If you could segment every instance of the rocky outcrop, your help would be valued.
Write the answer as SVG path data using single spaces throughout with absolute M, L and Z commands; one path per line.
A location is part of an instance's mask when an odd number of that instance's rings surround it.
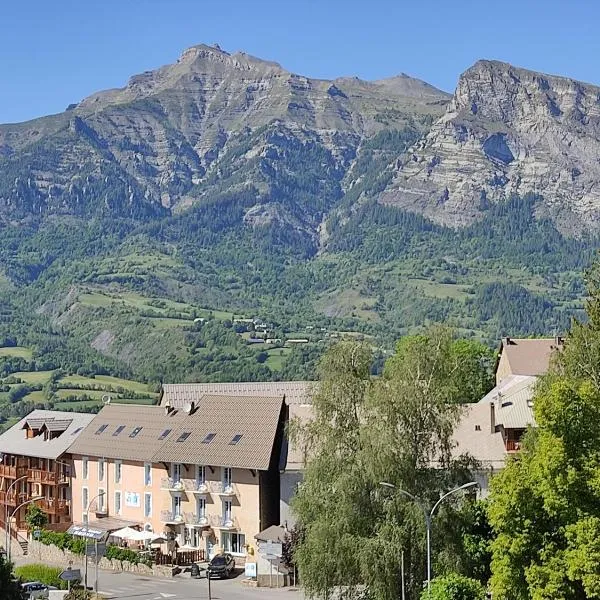
M 231 161 L 244 157 L 253 169 L 253 158 L 271 150 L 259 134 L 262 128 L 280 129 L 280 135 L 301 140 L 310 137 L 333 157 L 339 169 L 347 169 L 361 140 L 387 127 L 420 124 L 439 118 L 449 96 L 422 81 L 405 76 L 369 83 L 352 77 L 330 81 L 318 80 L 291 73 L 276 63 L 258 59 L 243 53 L 228 54 L 217 47 L 201 45 L 186 50 L 175 64 L 133 76 L 124 88 L 95 93 L 64 113 L 21 124 L 0 126 L 0 214 L 21 217 L 28 214 L 63 213 L 86 216 L 92 214 L 152 217 L 188 205 L 204 194 L 213 194 L 215 182 L 231 170 Z M 247 174 L 239 176 L 239 181 L 251 179 Z
M 489 204 L 517 194 L 535 193 L 543 197 L 539 212 L 552 218 L 563 231 L 576 234 L 583 227 L 597 229 L 600 224 L 600 88 L 566 78 L 545 75 L 493 61 L 480 61 L 462 75 L 453 98 L 445 113 L 432 127 L 429 133 L 395 163 L 393 181 L 380 197 L 379 201 L 422 213 L 438 222 L 455 226 L 466 225 L 479 217 Z

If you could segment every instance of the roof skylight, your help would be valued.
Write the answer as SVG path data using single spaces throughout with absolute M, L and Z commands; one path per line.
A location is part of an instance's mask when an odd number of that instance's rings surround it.
M 125 425 L 121 425 L 117 427 L 117 428 L 112 435 L 114 436 L 118 436 L 125 428 Z
M 208 433 L 202 441 L 203 444 L 207 444 L 211 443 L 216 436 L 216 433 Z
M 164 440 L 171 432 L 173 430 L 169 429 L 165 429 L 161 434 L 158 439 L 160 440 Z
M 108 424 L 103 424 L 95 431 L 95 435 L 99 435 L 105 431 L 108 427 Z
M 79 427 L 75 429 L 71 434 L 73 436 L 79 433 L 83 428 L 84 427 Z
M 177 440 L 177 442 L 182 442 L 188 439 L 191 434 L 191 432 L 183 432 L 179 437 Z
M 140 432 L 143 428 L 144 427 L 135 427 L 131 433 L 130 433 L 129 437 L 132 438 L 136 437 Z
M 236 434 L 232 439 L 229 444 L 230 445 L 237 445 L 241 440 L 243 436 L 243 434 Z

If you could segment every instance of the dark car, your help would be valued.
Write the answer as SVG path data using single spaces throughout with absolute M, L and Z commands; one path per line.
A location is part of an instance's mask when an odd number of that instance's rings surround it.
M 235 568 L 235 562 L 233 556 L 230 554 L 220 554 L 213 557 L 209 563 L 207 570 L 207 577 L 219 577 L 222 579 L 230 576 L 233 572 Z

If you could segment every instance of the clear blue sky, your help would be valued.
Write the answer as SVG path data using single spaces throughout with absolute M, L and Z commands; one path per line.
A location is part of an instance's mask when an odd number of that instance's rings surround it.
M 600 36 L 597 29 L 600 18 L 600 3 L 595 0 L 504 0 L 500 2 L 455 0 L 12 0 L 0 0 L 0 122 L 14 122 L 64 110 L 67 105 L 101 89 L 124 86 L 129 76 L 174 61 L 185 48 L 198 43 L 217 43 L 226 51 L 242 50 L 259 57 L 274 60 L 293 72 L 326 79 L 349 74 L 373 80 L 403 72 L 423 79 L 443 89 L 453 91 L 458 75 L 479 58 L 497 59 L 541 71 L 565 75 L 600 84 Z

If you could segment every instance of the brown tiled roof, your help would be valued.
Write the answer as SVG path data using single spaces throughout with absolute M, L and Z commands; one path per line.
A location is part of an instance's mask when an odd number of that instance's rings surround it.
M 247 382 L 213 383 L 169 384 L 163 384 L 163 391 L 160 404 L 164 406 L 167 402 L 174 408 L 182 407 L 191 402 L 198 402 L 203 395 L 244 396 L 285 397 L 286 404 L 301 404 L 310 402 L 314 382 L 302 381 L 291 381 L 286 382 Z
M 75 454 L 127 460 L 150 461 L 157 450 L 163 445 L 164 441 L 158 439 L 162 432 L 167 428 L 175 429 L 182 416 L 187 416 L 181 411 L 174 411 L 168 415 L 163 407 L 129 404 L 109 404 L 104 406 L 69 449 L 71 453 Z M 136 427 L 143 427 L 135 437 L 129 436 Z M 107 425 L 103 432 L 96 436 L 96 432 L 102 425 Z M 119 426 L 126 426 L 118 435 L 113 435 Z
M 271 398 L 242 396 L 215 396 L 203 395 L 191 415 L 180 408 L 167 413 L 166 407 L 111 404 L 104 407 L 69 450 L 73 454 L 149 462 L 175 462 L 267 470 L 269 466 L 283 401 L 282 397 Z M 216 434 L 210 443 L 202 443 L 208 433 Z M 129 436 L 136 427 L 142 427 L 141 431 L 133 438 Z M 237 444 L 230 443 L 237 434 L 242 436 Z M 113 435 L 121 424 L 126 428 L 117 435 Z M 177 441 L 185 432 L 191 434 L 183 441 Z M 172 430 L 161 441 L 160 436 L 165 430 Z M 95 434 L 102 425 L 109 425 L 101 433 Z
M 190 415 L 180 411 L 186 416 L 178 421 L 178 426 L 153 456 L 153 462 L 175 462 L 225 466 L 265 470 L 269 468 L 276 434 L 283 402 L 282 396 L 274 397 L 203 395 L 196 406 L 196 410 Z M 207 435 L 212 433 L 216 434 L 210 443 L 203 443 Z M 189 438 L 182 442 L 177 441 L 181 435 L 190 432 Z M 241 436 L 238 443 L 232 445 L 235 436 Z
M 537 376 L 546 373 L 549 367 L 549 363 L 552 353 L 562 346 L 555 338 L 531 339 L 522 339 L 504 338 L 499 351 L 507 357 L 511 373 L 515 375 L 524 375 Z

